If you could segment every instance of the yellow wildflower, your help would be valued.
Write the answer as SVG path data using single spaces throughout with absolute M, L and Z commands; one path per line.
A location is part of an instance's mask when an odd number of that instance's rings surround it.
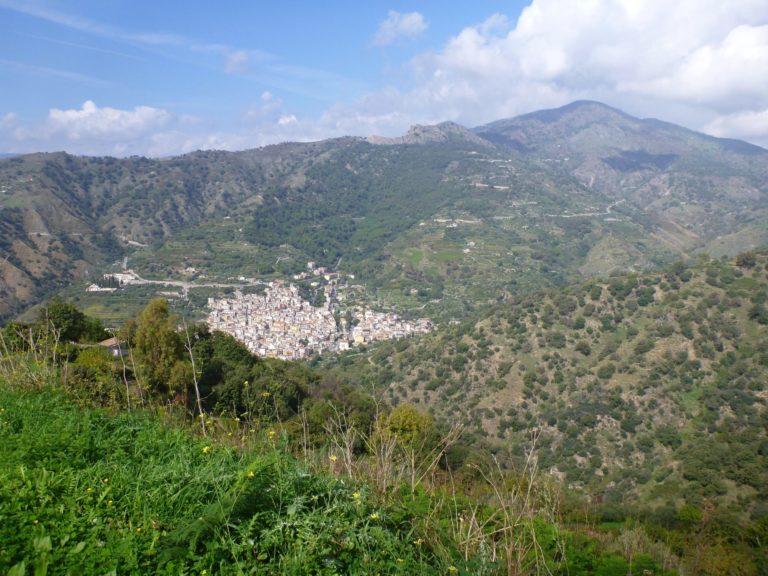
M 330 461 L 335 463 L 337 460 L 337 456 L 335 454 L 331 454 L 329 457 Z
M 375 512 L 371 514 L 370 515 L 370 519 L 375 521 L 380 519 L 380 515 L 376 512 Z
M 251 470 L 252 471 L 248 471 L 246 475 L 249 478 L 253 478 L 255 475 L 255 473 Z
M 209 453 L 211 449 L 210 446 L 204 446 L 202 449 L 203 454 L 207 454 Z
M 357 492 L 357 491 L 352 494 L 352 498 L 357 501 L 359 501 L 361 497 L 361 496 L 360 492 Z
M 423 543 L 423 539 L 419 538 L 413 541 L 413 543 L 417 546 L 421 546 Z

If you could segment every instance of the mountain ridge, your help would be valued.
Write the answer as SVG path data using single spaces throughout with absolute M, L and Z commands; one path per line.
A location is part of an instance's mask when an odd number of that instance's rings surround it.
M 658 121 L 640 120 L 601 103 L 579 101 L 561 108 L 532 113 L 470 129 L 449 122 L 413 129 L 383 146 L 362 138 L 348 137 L 309 143 L 286 143 L 237 152 L 201 151 L 167 159 L 78 157 L 63 153 L 41 153 L 0 160 L 0 315 L 7 316 L 74 281 L 96 278 L 110 263 L 127 254 L 158 275 L 178 274 L 190 266 L 215 275 L 291 274 L 308 259 L 334 263 L 341 258 L 371 284 L 383 288 L 389 304 L 415 308 L 444 297 L 445 315 L 461 314 L 461 299 L 474 307 L 492 301 L 494 293 L 510 293 L 594 273 L 668 263 L 703 250 L 716 254 L 733 254 L 768 243 L 768 162 L 750 144 L 737 145 Z M 229 251 L 217 261 L 202 256 L 213 249 Z M 503 278 L 518 269 L 516 287 Z M 409 297 L 409 290 L 423 291 L 424 297 Z M 184 250 L 169 249 L 182 242 Z

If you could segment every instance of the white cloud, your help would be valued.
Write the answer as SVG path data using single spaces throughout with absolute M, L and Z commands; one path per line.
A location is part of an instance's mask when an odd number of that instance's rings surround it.
M 165 110 L 145 106 L 123 111 L 86 103 L 81 110 L 53 110 L 40 129 L 5 128 L 14 132 L 17 140 L 49 149 L 53 146 L 100 154 L 123 145 L 128 153 L 171 154 L 202 148 L 238 149 L 287 140 L 311 140 L 343 135 L 401 134 L 412 124 L 452 120 L 471 126 L 584 98 L 600 100 L 640 116 L 653 116 L 722 136 L 745 138 L 766 146 L 768 140 L 768 0 L 676 0 L 584 0 L 576 3 L 559 0 L 533 0 L 516 21 L 503 14 L 492 15 L 484 21 L 461 29 L 438 49 L 418 55 L 407 66 L 407 83 L 397 73 L 390 76 L 399 80 L 352 101 L 343 98 L 354 91 L 337 76 L 285 64 L 258 53 L 221 47 L 215 49 L 227 57 L 227 71 L 242 73 L 252 64 L 251 76 L 277 92 L 314 96 L 320 85 L 323 94 L 338 89 L 339 100 L 313 118 L 287 108 L 282 100 L 270 92 L 262 92 L 228 131 L 207 118 L 188 123 Z M 427 27 L 422 14 L 391 12 L 376 34 L 375 43 L 383 46 L 422 33 Z
M 390 105 L 400 113 L 392 118 L 398 130 L 401 122 L 423 122 L 426 117 L 456 120 L 470 126 L 542 108 L 561 105 L 575 99 L 588 98 L 602 100 L 636 114 L 659 117 L 700 129 L 717 117 L 746 110 L 768 109 L 768 3 L 764 0 L 731 0 L 727 2 L 680 0 L 671 4 L 666 0 L 586 0 L 582 2 L 563 2 L 559 0 L 533 0 L 513 25 L 504 15 L 495 15 L 478 24 L 462 29 L 438 51 L 423 54 L 412 60 L 413 87 L 407 91 L 389 90 Z M 373 98 L 369 97 L 356 104 L 363 116 Z
M 48 150 L 66 150 L 75 154 L 112 155 L 146 154 L 151 148 L 150 144 L 153 137 L 175 126 L 190 126 L 194 124 L 189 116 L 177 117 L 164 109 L 147 106 L 138 106 L 129 111 L 110 107 L 99 107 L 89 99 L 78 109 L 50 109 L 44 121 L 36 125 L 19 123 L 13 115 L 6 115 L 0 123 L 0 151 L 29 152 Z
M 390 9 L 387 19 L 381 23 L 373 40 L 374 45 L 381 46 L 385 46 L 391 44 L 400 39 L 410 39 L 418 36 L 427 29 L 427 23 L 422 14 L 417 12 L 401 13 Z
M 163 127 L 171 121 L 171 114 L 165 110 L 147 106 L 138 106 L 131 110 L 123 110 L 107 107 L 99 108 L 93 101 L 87 100 L 80 109 L 71 109 L 67 110 L 53 109 L 49 111 L 46 127 L 49 134 L 60 134 L 70 140 L 117 140 L 134 139 Z
M 298 118 L 293 114 L 287 114 L 289 115 L 284 115 L 279 118 L 277 122 L 278 126 L 283 126 L 294 125 L 298 124 Z
M 252 105 L 245 111 L 244 118 L 250 123 L 267 123 L 277 121 L 284 113 L 284 109 L 282 100 L 276 97 L 269 91 L 265 91 L 260 95 L 258 103 Z
M 225 68 L 227 73 L 234 74 L 242 74 L 247 72 L 249 63 L 251 58 L 248 52 L 243 50 L 239 50 L 227 55 Z
M 750 140 L 764 147 L 768 148 L 768 109 L 758 111 L 747 111 L 734 113 L 729 115 L 719 116 L 707 124 L 703 129 L 708 133 L 716 136 L 737 138 Z
M 627 83 L 619 88 L 660 97 L 707 104 L 721 110 L 731 110 L 747 105 L 764 102 L 768 85 L 768 25 L 760 26 L 740 25 L 727 32 L 724 38 L 705 43 L 697 47 L 678 63 L 669 66 L 654 78 Z
M 8 129 L 12 127 L 16 124 L 17 116 L 14 112 L 9 112 L 0 116 L 0 129 Z

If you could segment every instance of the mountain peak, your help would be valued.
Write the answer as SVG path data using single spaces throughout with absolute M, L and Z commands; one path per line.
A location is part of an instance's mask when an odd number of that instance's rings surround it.
M 413 125 L 404 136 L 396 137 L 369 136 L 367 140 L 372 144 L 385 145 L 394 145 L 401 144 L 414 145 L 452 141 L 465 141 L 484 146 L 490 146 L 487 141 L 479 137 L 472 131 L 454 122 L 447 121 L 433 125 Z
M 763 154 L 766 150 L 743 142 L 717 138 L 655 119 L 639 118 L 600 102 L 588 100 L 578 100 L 558 108 L 541 110 L 511 118 L 499 120 L 473 129 L 477 135 L 503 148 L 516 150 L 521 152 L 560 153 L 569 148 L 569 156 L 589 154 L 600 157 L 611 156 L 617 151 L 641 151 L 653 154 L 675 154 L 695 148 L 704 153 L 714 148 L 722 152 L 755 155 Z
M 587 100 L 578 100 L 557 108 L 539 110 L 512 118 L 499 120 L 477 128 L 478 132 L 513 124 L 553 124 L 559 122 L 566 122 L 570 124 L 580 124 L 598 121 L 612 121 L 623 120 L 638 121 L 638 119 L 618 109 L 597 101 Z

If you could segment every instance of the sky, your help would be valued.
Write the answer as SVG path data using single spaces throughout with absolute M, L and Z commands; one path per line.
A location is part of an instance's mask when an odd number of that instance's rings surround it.
M 582 99 L 598 100 L 640 117 L 655 117 L 717 136 L 740 138 L 768 148 L 768 0 L 473 0 L 469 2 L 348 0 L 311 1 L 173 0 L 0 0 L 0 152 L 66 151 L 74 154 L 165 157 L 202 149 L 240 150 L 286 141 L 308 141 L 347 135 L 402 135 L 411 125 L 454 121 L 469 127 Z

